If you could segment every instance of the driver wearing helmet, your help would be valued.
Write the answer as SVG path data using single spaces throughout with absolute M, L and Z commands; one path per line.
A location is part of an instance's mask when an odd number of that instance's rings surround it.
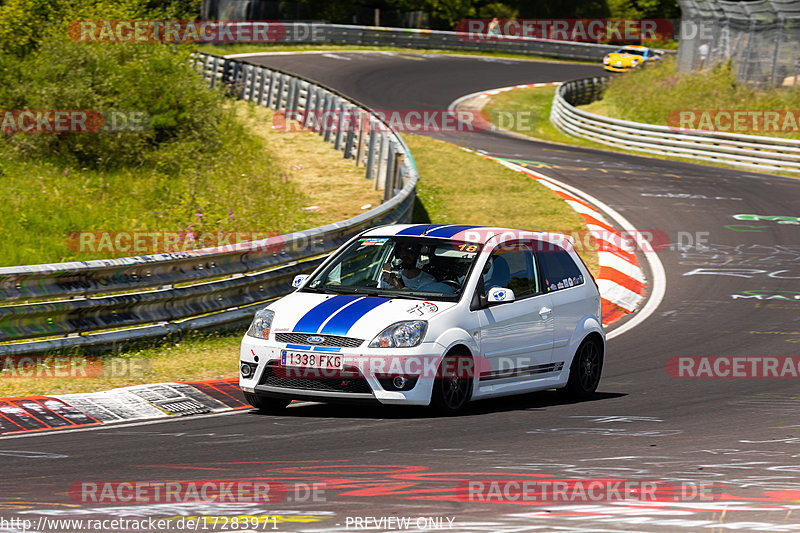
M 420 249 L 418 245 L 410 244 L 398 243 L 394 253 L 395 258 L 392 262 L 388 262 L 383 265 L 381 279 L 378 286 L 380 288 L 392 288 L 417 290 L 424 286 L 437 282 L 436 278 L 430 274 L 421 270 Z M 401 268 L 400 275 L 392 269 L 392 263 Z

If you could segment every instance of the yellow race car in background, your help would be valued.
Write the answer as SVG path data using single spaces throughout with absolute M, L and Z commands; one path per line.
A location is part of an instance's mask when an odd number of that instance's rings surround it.
M 644 46 L 638 46 L 631 45 L 625 46 L 614 52 L 608 54 L 604 57 L 603 62 L 605 70 L 615 72 L 622 72 L 627 71 L 646 63 L 658 61 L 661 59 L 660 54 L 654 50 Z

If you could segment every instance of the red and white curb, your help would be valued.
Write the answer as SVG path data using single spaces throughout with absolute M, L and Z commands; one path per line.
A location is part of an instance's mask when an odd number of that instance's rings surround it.
M 555 86 L 559 86 L 564 82 L 546 82 L 542 83 L 525 84 L 505 87 L 482 92 L 473 94 L 467 96 L 492 96 L 501 93 L 506 92 L 517 89 L 532 88 L 538 87 Z
M 44 396 L 38 396 L 0 399 L 0 435 L 83 428 L 121 422 L 143 420 L 164 419 L 185 415 L 212 414 L 251 407 L 245 402 L 238 384 L 238 378 L 205 381 L 165 383 L 132 386 L 97 392 Z
M 603 326 L 608 326 L 635 310 L 645 297 L 647 284 L 644 272 L 640 266 L 636 255 L 625 248 L 623 235 L 612 226 L 599 210 L 563 187 L 535 172 L 513 163 L 492 157 L 486 156 L 513 170 L 527 175 L 551 190 L 560 197 L 583 218 L 589 232 L 598 241 L 598 260 L 600 267 L 599 274 L 596 280 L 601 295 L 603 322 Z

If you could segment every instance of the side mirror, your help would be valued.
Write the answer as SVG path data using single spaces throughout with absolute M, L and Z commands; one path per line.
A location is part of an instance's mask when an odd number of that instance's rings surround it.
M 297 288 L 301 287 L 305 282 L 309 275 L 305 274 L 301 274 L 303 275 L 298 275 L 294 278 L 292 283 L 292 287 Z
M 513 290 L 506 288 L 495 287 L 489 290 L 487 299 L 489 304 L 496 303 L 500 303 L 511 302 L 515 301 L 515 296 Z

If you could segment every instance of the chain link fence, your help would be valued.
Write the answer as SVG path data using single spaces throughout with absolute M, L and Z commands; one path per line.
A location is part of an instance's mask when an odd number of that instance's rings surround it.
M 721 0 L 678 0 L 682 13 L 678 54 L 678 68 L 682 73 L 700 69 L 731 60 L 739 80 L 759 87 L 776 86 L 798 86 L 800 73 L 800 0 L 761 0 L 745 2 L 737 2 Z

